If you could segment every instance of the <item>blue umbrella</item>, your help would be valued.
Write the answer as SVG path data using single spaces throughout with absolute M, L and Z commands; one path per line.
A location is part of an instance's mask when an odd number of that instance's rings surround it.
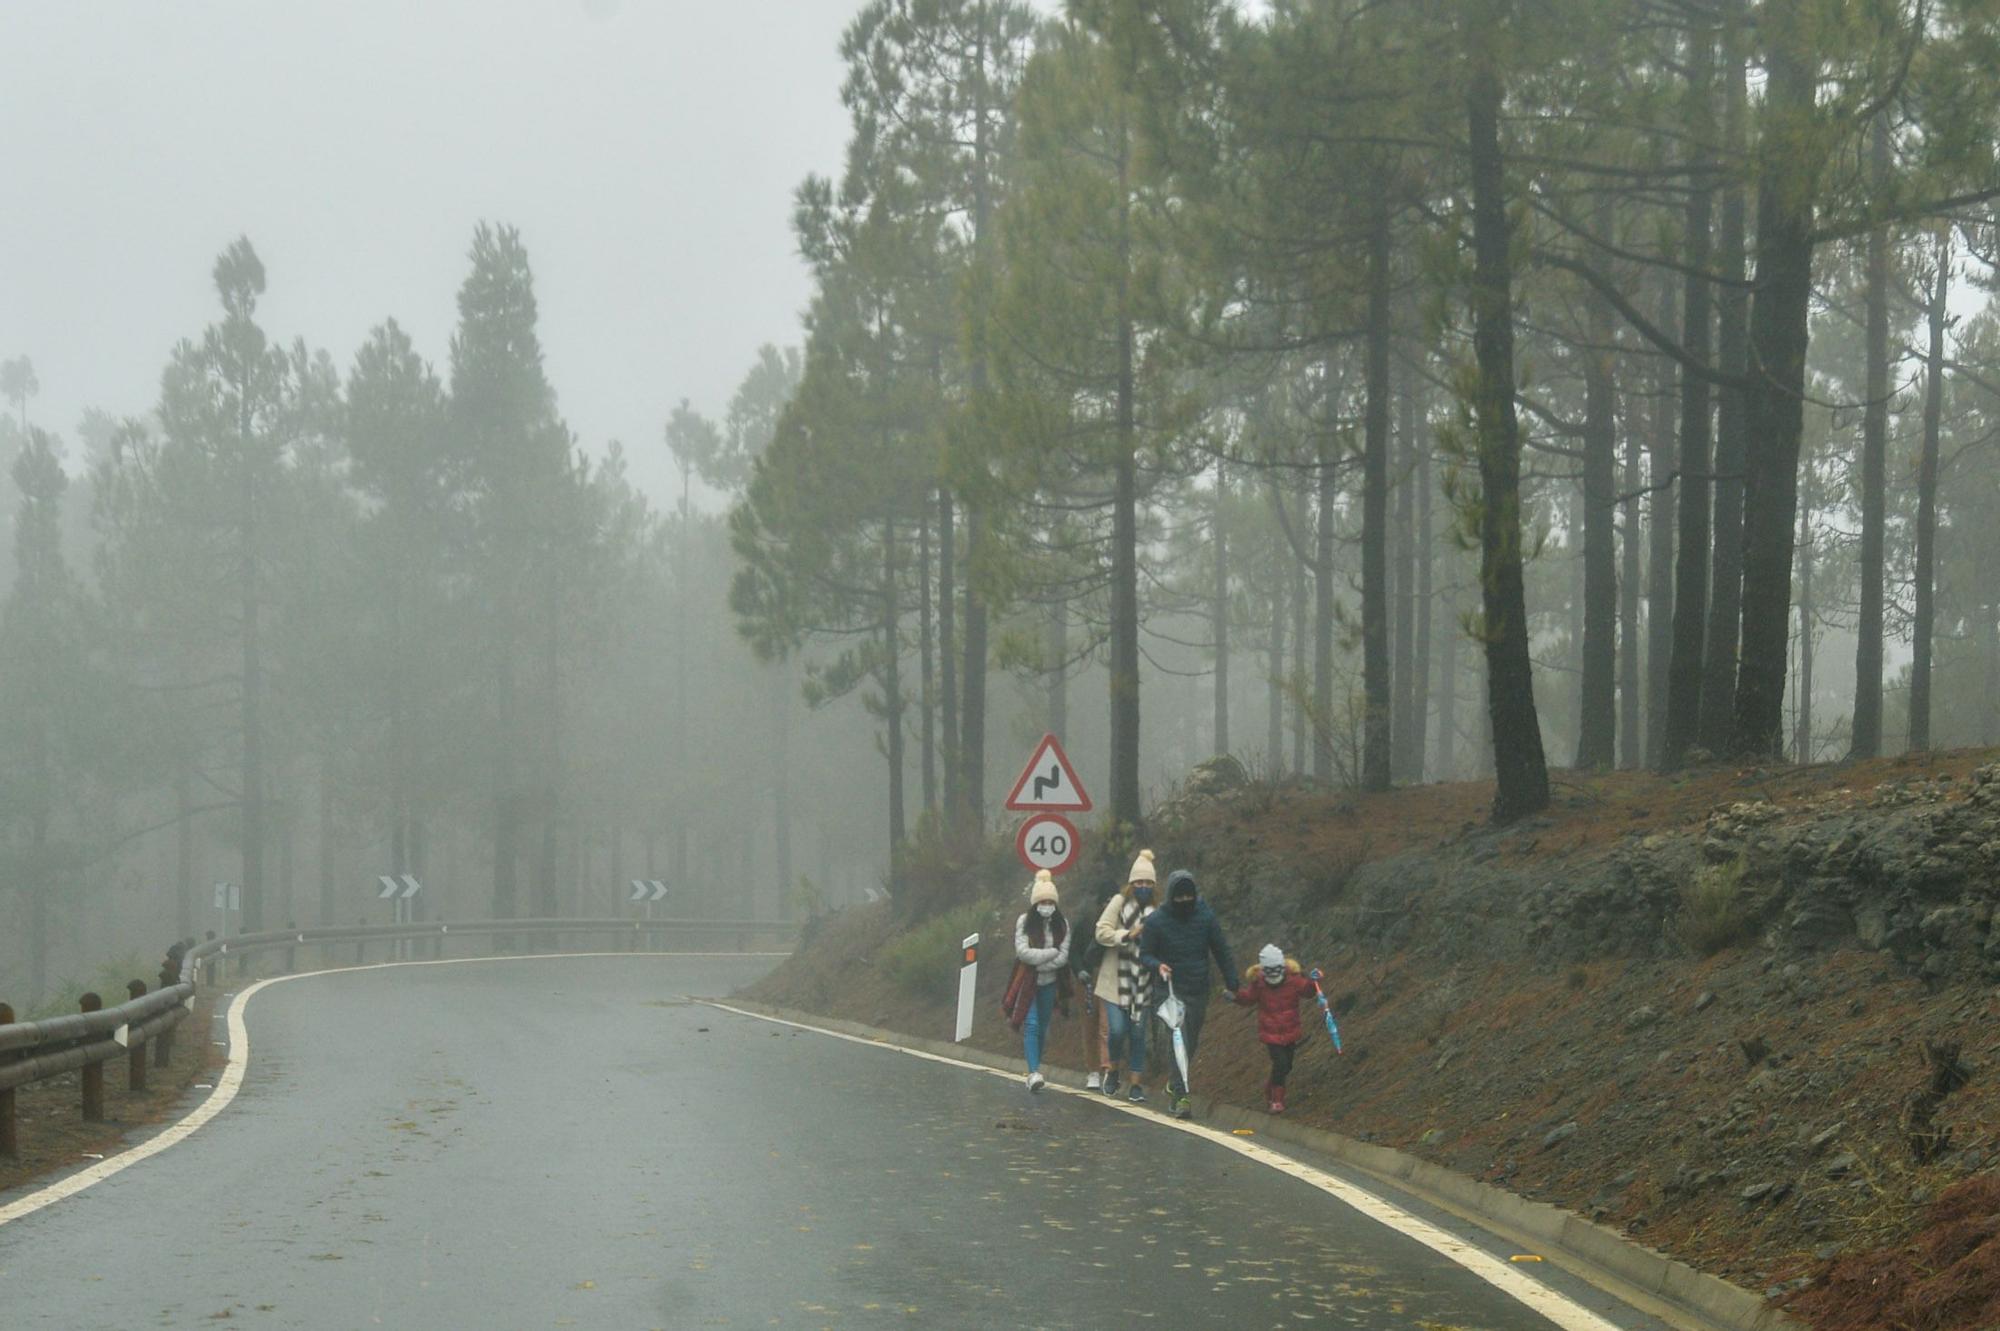
M 1316 968 L 1311 972 L 1310 979 L 1328 1031 L 1337 1053 L 1344 1054 L 1340 1033 L 1328 1000 L 1321 986 L 1322 972 Z

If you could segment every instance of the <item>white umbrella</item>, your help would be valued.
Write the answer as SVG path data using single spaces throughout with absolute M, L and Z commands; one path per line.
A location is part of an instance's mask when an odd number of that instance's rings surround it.
M 1174 993 L 1170 978 L 1167 982 L 1169 996 L 1158 1005 L 1157 1016 L 1170 1029 L 1174 1054 L 1180 1073 L 1180 1083 L 1185 1093 L 1189 1085 L 1189 1065 L 1183 1030 L 1185 1006 Z

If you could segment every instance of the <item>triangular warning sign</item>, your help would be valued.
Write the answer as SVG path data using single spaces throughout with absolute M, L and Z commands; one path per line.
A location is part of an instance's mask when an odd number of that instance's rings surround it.
M 1014 785 L 1005 805 L 1008 810 L 1021 812 L 1032 811 L 1087 812 L 1094 806 L 1056 736 L 1048 733 L 1038 744 L 1030 761 Z

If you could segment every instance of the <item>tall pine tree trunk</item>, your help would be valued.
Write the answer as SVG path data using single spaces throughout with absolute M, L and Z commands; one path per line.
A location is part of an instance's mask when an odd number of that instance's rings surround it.
M 954 506 L 949 490 L 940 485 L 937 494 L 938 518 L 938 638 L 944 808 L 955 818 L 959 809 L 959 710 L 955 620 L 955 555 Z
M 1302 776 L 1308 772 L 1307 741 L 1309 730 L 1305 690 L 1307 678 L 1308 572 L 1306 565 L 1297 559 L 1290 559 L 1292 620 L 1292 661 L 1288 691 L 1291 700 L 1292 770 Z M 1307 508 L 1302 496 L 1299 516 L 1302 524 Z
M 1213 750 L 1218 755 L 1230 753 L 1230 635 L 1228 537 L 1226 517 L 1228 493 L 1227 462 L 1218 456 L 1216 467 L 1216 485 L 1212 524 L 1212 542 L 1214 550 L 1214 571 L 1211 612 L 1215 667 L 1213 681 Z
M 1742 284 L 1746 270 L 1747 199 L 1742 185 L 1732 182 L 1724 190 L 1717 234 L 1717 270 L 1720 281 L 1717 353 L 1721 371 L 1740 382 L 1719 388 L 1714 460 L 1711 594 L 1705 644 L 1698 742 L 1712 756 L 1728 752 L 1733 719 L 1741 593 L 1742 523 L 1746 401 L 1740 381 L 1746 376 L 1749 294 Z M 1747 100 L 1741 0 L 1733 0 L 1726 14 L 1725 139 L 1730 160 L 1742 160 L 1747 145 Z
M 1742 624 L 1733 749 L 1738 756 L 1764 759 L 1776 753 L 1781 742 L 1792 562 L 1810 308 L 1814 218 L 1813 163 L 1797 161 L 1798 154 L 1768 153 L 1759 166 L 1756 275 L 1753 287 L 1749 363 L 1754 367 L 1748 399 L 1745 469 Z M 1794 132 L 1813 118 L 1816 88 L 1815 67 L 1791 49 L 1802 40 L 1802 0 L 1767 0 L 1759 26 L 1767 35 L 1767 117 L 1777 132 Z
M 918 585 L 919 589 L 920 745 L 920 761 L 923 805 L 926 812 L 934 812 L 937 806 L 937 785 L 935 758 L 934 640 L 932 594 L 932 555 L 929 517 L 926 512 L 919 521 Z
M 1114 486 L 1111 625 L 1110 732 L 1111 749 L 1110 812 L 1115 823 L 1135 828 L 1140 824 L 1140 693 L 1136 551 L 1137 523 L 1135 333 L 1132 292 L 1129 163 L 1129 136 L 1121 133 L 1118 163 L 1118 272 L 1116 296 L 1116 452 Z
M 31 969 L 30 984 L 32 997 L 39 1001 L 47 991 L 50 942 L 50 901 L 53 894 L 52 876 L 55 869 L 50 852 L 51 780 L 49 721 L 44 714 L 30 718 L 34 736 L 31 761 L 33 790 L 28 863 L 30 867 L 29 894 L 30 914 L 28 948 Z
M 989 647 L 989 611 L 976 579 L 987 526 L 984 515 L 974 506 L 967 514 L 968 575 L 964 580 L 964 660 L 962 680 L 959 790 L 962 828 L 975 835 L 984 827 L 984 796 L 986 709 Z
M 1875 757 L 1881 752 L 1884 654 L 1884 561 L 1886 518 L 1886 465 L 1889 382 L 1889 236 L 1879 227 L 1867 236 L 1865 267 L 1865 394 L 1860 472 L 1860 576 L 1851 754 L 1858 758 Z M 1889 171 L 1889 136 L 1886 115 L 1878 115 L 1872 129 L 1870 149 L 1871 184 L 1878 193 L 1886 189 Z
M 1576 766 L 1583 769 L 1608 769 L 1616 764 L 1618 595 L 1615 545 L 1617 436 L 1611 312 L 1605 301 L 1593 292 L 1589 298 L 1588 326 L 1591 346 L 1585 353 L 1585 408 L 1583 442 L 1583 622 L 1579 731 Z
M 1931 748 L 1932 675 L 1935 622 L 1935 556 L 1937 521 L 1937 498 L 1947 305 L 1949 293 L 1950 247 L 1947 233 L 1939 235 L 1936 247 L 1937 268 L 1927 314 L 1928 334 L 1922 444 L 1919 463 L 1916 544 L 1915 596 L 1909 712 L 1909 749 L 1918 752 Z
M 1335 523 L 1338 500 L 1338 445 L 1333 422 L 1337 414 L 1331 365 L 1327 368 L 1326 422 L 1316 432 L 1316 476 L 1315 536 L 1313 570 L 1313 636 L 1311 728 L 1312 771 L 1315 781 L 1330 784 L 1334 778 L 1333 660 L 1335 633 L 1334 558 L 1336 540 Z
M 1068 606 L 1059 596 L 1050 602 L 1045 632 L 1046 730 L 1060 737 L 1067 732 L 1067 671 L 1069 650 L 1068 635 Z
M 260 584 L 257 553 L 260 525 L 249 402 L 251 390 L 247 384 L 240 386 L 239 446 L 241 450 L 240 537 L 241 690 L 240 696 L 242 812 L 242 926 L 247 931 L 260 930 L 264 923 L 266 817 L 263 736 L 261 717 L 263 687 Z
M 1683 371 L 1680 388 L 1679 484 L 1674 603 L 1668 677 L 1667 713 L 1659 763 L 1668 771 L 1682 766 L 1698 735 L 1709 580 L 1712 403 L 1708 381 L 1699 374 Z M 1686 206 L 1684 258 L 1689 270 L 1684 282 L 1682 343 L 1692 360 L 1705 364 L 1710 358 L 1713 309 L 1710 267 L 1712 251 L 1713 192 L 1709 184 L 1714 128 L 1712 109 L 1713 37 L 1705 27 L 1690 33 L 1690 189 Z
M 1283 775 L 1286 769 L 1284 746 L 1285 668 L 1285 624 L 1287 612 L 1284 580 L 1282 576 L 1273 579 L 1269 604 L 1270 620 L 1267 648 L 1267 714 L 1266 759 L 1273 779 Z
M 1474 411 L 1481 490 L 1481 576 L 1489 721 L 1492 727 L 1496 782 L 1494 820 L 1505 822 L 1539 811 L 1549 803 L 1549 786 L 1533 690 L 1523 570 L 1519 427 L 1515 403 L 1511 244 L 1499 123 L 1503 92 L 1490 47 L 1483 40 L 1475 53 L 1466 95 L 1468 121 L 1475 264 L 1472 285 L 1474 340 L 1478 371 Z
M 1631 413 L 1628 408 L 1622 484 L 1621 545 L 1622 571 L 1619 588 L 1619 766 L 1629 770 L 1643 765 L 1643 713 L 1640 602 L 1644 530 L 1641 518 L 1642 463 L 1642 437 L 1639 430 L 1632 428 Z
M 1407 385 L 1403 400 L 1403 432 L 1414 462 L 1414 473 L 1408 482 L 1416 491 L 1416 580 L 1414 642 L 1410 673 L 1410 708 L 1406 732 L 1407 779 L 1416 782 L 1426 781 L 1428 744 L 1433 617 L 1434 565 L 1432 495 L 1429 439 L 1420 435 L 1415 385 Z
M 773 752 L 774 769 L 772 777 L 774 853 L 778 895 L 776 919 L 788 918 L 795 881 L 792 852 L 791 763 L 791 710 L 793 694 L 790 662 L 780 662 L 773 713 L 777 734 Z M 649 876 L 651 850 L 649 837 Z
M 1368 297 L 1365 377 L 1362 584 L 1364 726 L 1360 780 L 1364 791 L 1386 791 L 1391 783 L 1391 747 L 1394 740 L 1390 670 L 1387 568 L 1387 500 L 1390 438 L 1391 264 L 1391 221 L 1386 188 L 1378 186 L 1369 226 L 1368 253 Z
M 883 524 L 882 643 L 881 683 L 887 736 L 886 749 L 889 784 L 889 858 L 892 890 L 900 894 L 904 887 L 899 870 L 906 833 L 903 716 L 903 703 L 900 675 L 900 640 L 897 535 L 897 524 L 892 517 Z
M 1993 594 L 1987 605 L 1984 652 L 1985 670 L 1984 704 L 1980 735 L 1982 744 L 1989 746 L 2000 745 L 2000 594 Z
M 512 918 L 518 914 L 518 828 L 515 813 L 515 777 L 517 745 L 516 686 L 513 653 L 500 650 L 496 660 L 496 709 L 495 730 L 500 750 L 493 763 L 492 832 L 494 884 L 493 913 L 496 919 Z M 677 866 L 676 880 L 685 883 L 685 873 Z
M 192 800 L 192 758 L 183 746 L 175 753 L 174 790 L 176 805 L 176 935 L 183 939 L 194 936 L 195 930 L 193 805 Z
M 1799 517 L 1799 567 L 1798 634 L 1799 668 L 1796 682 L 1794 760 L 1801 764 L 1813 761 L 1816 756 L 1813 737 L 1813 704 L 1815 637 L 1817 608 L 1814 597 L 1815 551 L 1812 522 L 1815 500 L 1808 476 L 1808 495 Z
M 1646 587 L 1647 648 L 1645 666 L 1646 712 L 1646 765 L 1658 767 L 1663 756 L 1672 641 L 1676 455 L 1674 417 L 1671 406 L 1676 379 L 1673 364 L 1663 359 L 1657 361 L 1649 440 L 1647 523 L 1648 553 Z M 1664 300 L 1662 328 L 1669 328 L 1677 322 L 1670 290 Z
M 1449 604 L 1443 634 L 1443 646 L 1438 679 L 1440 689 L 1436 774 L 1439 781 L 1453 781 L 1459 779 L 1457 746 L 1458 732 L 1459 645 L 1463 634 L 1456 597 Z

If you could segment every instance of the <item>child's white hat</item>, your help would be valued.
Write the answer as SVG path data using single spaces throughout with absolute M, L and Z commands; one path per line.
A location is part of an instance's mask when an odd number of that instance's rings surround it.
M 1276 944 L 1267 944 L 1259 951 L 1258 958 L 1260 967 L 1264 969 L 1280 969 L 1285 965 L 1285 959 L 1282 951 Z

